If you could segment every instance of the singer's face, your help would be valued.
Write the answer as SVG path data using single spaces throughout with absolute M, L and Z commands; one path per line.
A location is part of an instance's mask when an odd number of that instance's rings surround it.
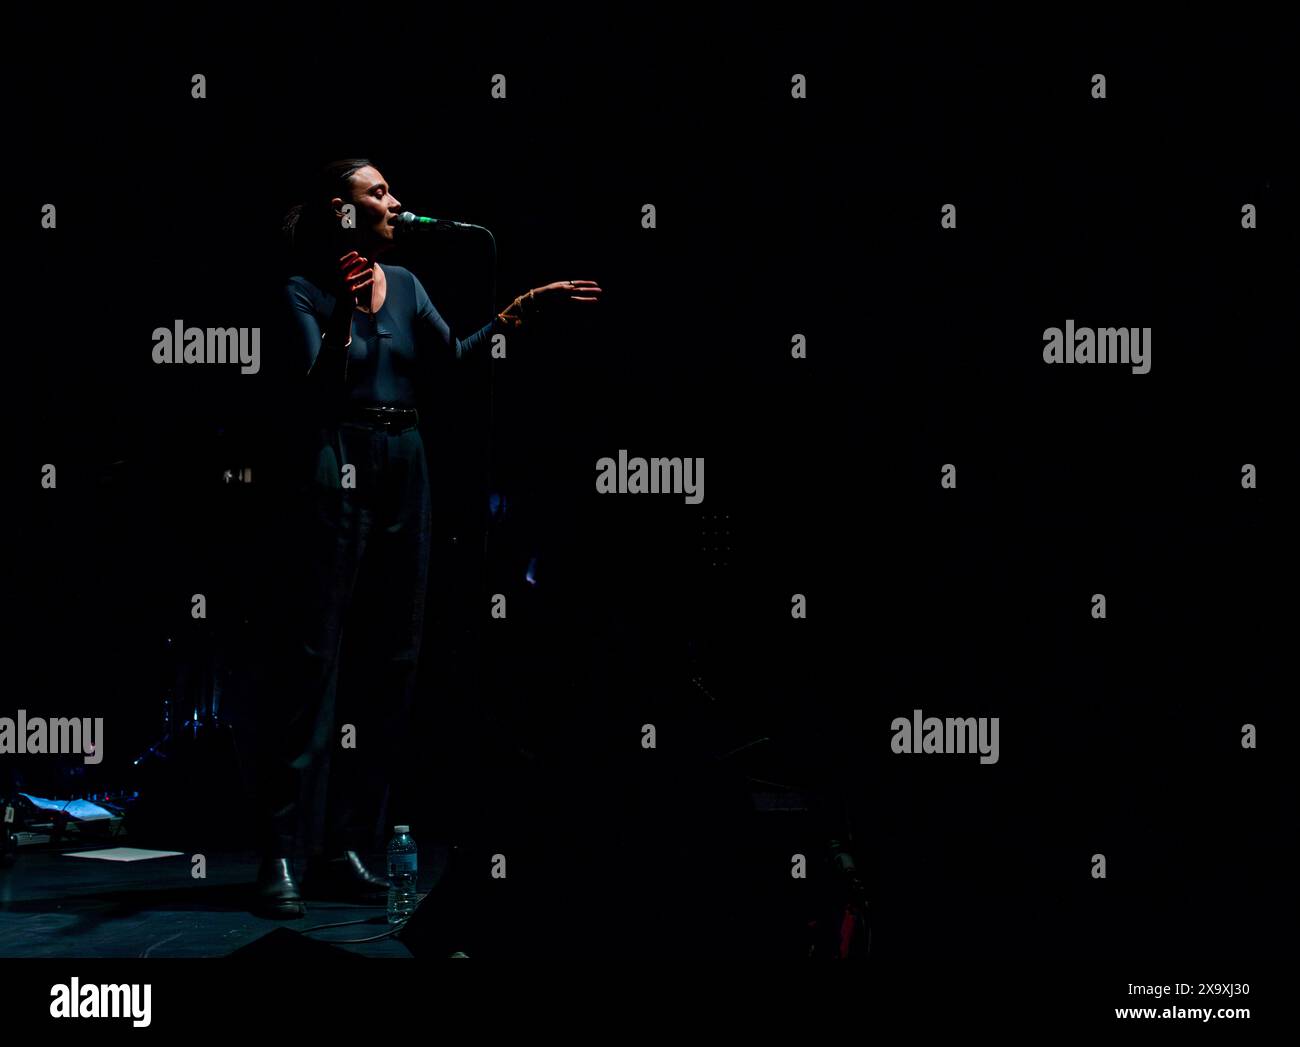
M 373 253 L 387 249 L 393 242 L 395 230 L 393 222 L 401 212 L 402 204 L 391 194 L 391 188 L 380 172 L 371 165 L 359 169 L 351 175 L 352 199 L 348 201 L 336 197 L 334 203 L 337 208 L 347 201 L 356 206 L 356 225 L 365 249 Z

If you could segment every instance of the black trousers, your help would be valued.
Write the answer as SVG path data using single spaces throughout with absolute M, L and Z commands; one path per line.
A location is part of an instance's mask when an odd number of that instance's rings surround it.
M 289 473 L 290 499 L 277 529 L 284 558 L 275 571 L 285 584 L 275 604 L 268 683 L 259 706 L 258 737 L 263 852 L 270 857 L 334 856 L 348 849 L 377 854 L 389 829 L 386 818 L 392 784 L 417 752 L 409 731 L 422 635 L 431 539 L 431 495 L 424 446 L 417 427 L 398 432 L 369 424 L 342 422 L 323 425 L 307 440 L 297 458 L 300 471 Z

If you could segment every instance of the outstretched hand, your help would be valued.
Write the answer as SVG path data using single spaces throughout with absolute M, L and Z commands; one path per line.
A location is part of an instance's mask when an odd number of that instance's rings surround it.
M 572 303 L 582 303 L 585 309 L 599 302 L 602 290 L 594 280 L 572 280 L 555 282 L 533 289 L 518 297 L 498 315 L 498 320 L 506 326 L 517 329 L 532 321 L 561 308 L 570 308 Z
M 554 305 L 572 302 L 599 302 L 602 290 L 595 281 L 587 280 L 557 281 L 531 290 L 534 300 L 544 308 L 548 308 Z

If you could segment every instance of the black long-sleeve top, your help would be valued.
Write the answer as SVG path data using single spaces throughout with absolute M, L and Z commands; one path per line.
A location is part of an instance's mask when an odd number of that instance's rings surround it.
M 346 381 L 340 381 L 335 372 L 324 376 L 325 381 L 345 385 L 345 389 L 322 388 L 321 375 L 312 376 L 317 390 L 333 401 L 339 392 L 341 402 L 356 404 L 381 403 L 415 408 L 421 391 L 422 376 L 435 353 L 453 352 L 455 359 L 486 354 L 483 344 L 489 342 L 494 329 L 495 319 L 464 339 L 457 338 L 432 303 L 419 279 L 403 266 L 382 265 L 388 287 L 383 305 L 375 315 L 354 311 L 351 344 L 347 349 Z M 335 306 L 335 296 L 303 275 L 290 276 L 283 293 L 295 361 L 300 361 L 301 375 L 308 376 L 321 350 L 322 335 Z

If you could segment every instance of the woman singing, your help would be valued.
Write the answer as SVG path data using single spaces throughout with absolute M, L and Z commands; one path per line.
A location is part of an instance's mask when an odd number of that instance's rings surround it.
M 257 912 L 277 919 L 302 917 L 305 897 L 357 901 L 379 900 L 388 882 L 368 871 L 361 855 L 382 845 L 393 761 L 408 724 L 421 642 L 431 538 L 431 491 L 416 409 L 430 354 L 445 353 L 459 359 L 487 354 L 492 335 L 528 326 L 548 303 L 598 303 L 602 288 L 587 280 L 557 282 L 531 289 L 465 339 L 455 337 L 412 271 L 376 261 L 391 248 L 401 205 L 382 172 L 365 159 L 327 163 L 307 201 L 291 210 L 284 221 L 298 262 L 283 294 L 285 328 L 302 382 L 305 466 L 293 486 L 288 550 L 292 561 L 282 665 L 264 703 L 260 781 L 264 814 L 263 859 L 257 882 Z M 339 685 L 340 653 L 345 627 L 365 632 L 367 660 L 348 669 Z M 301 832 L 308 860 L 300 891 L 292 870 L 296 838 Z

